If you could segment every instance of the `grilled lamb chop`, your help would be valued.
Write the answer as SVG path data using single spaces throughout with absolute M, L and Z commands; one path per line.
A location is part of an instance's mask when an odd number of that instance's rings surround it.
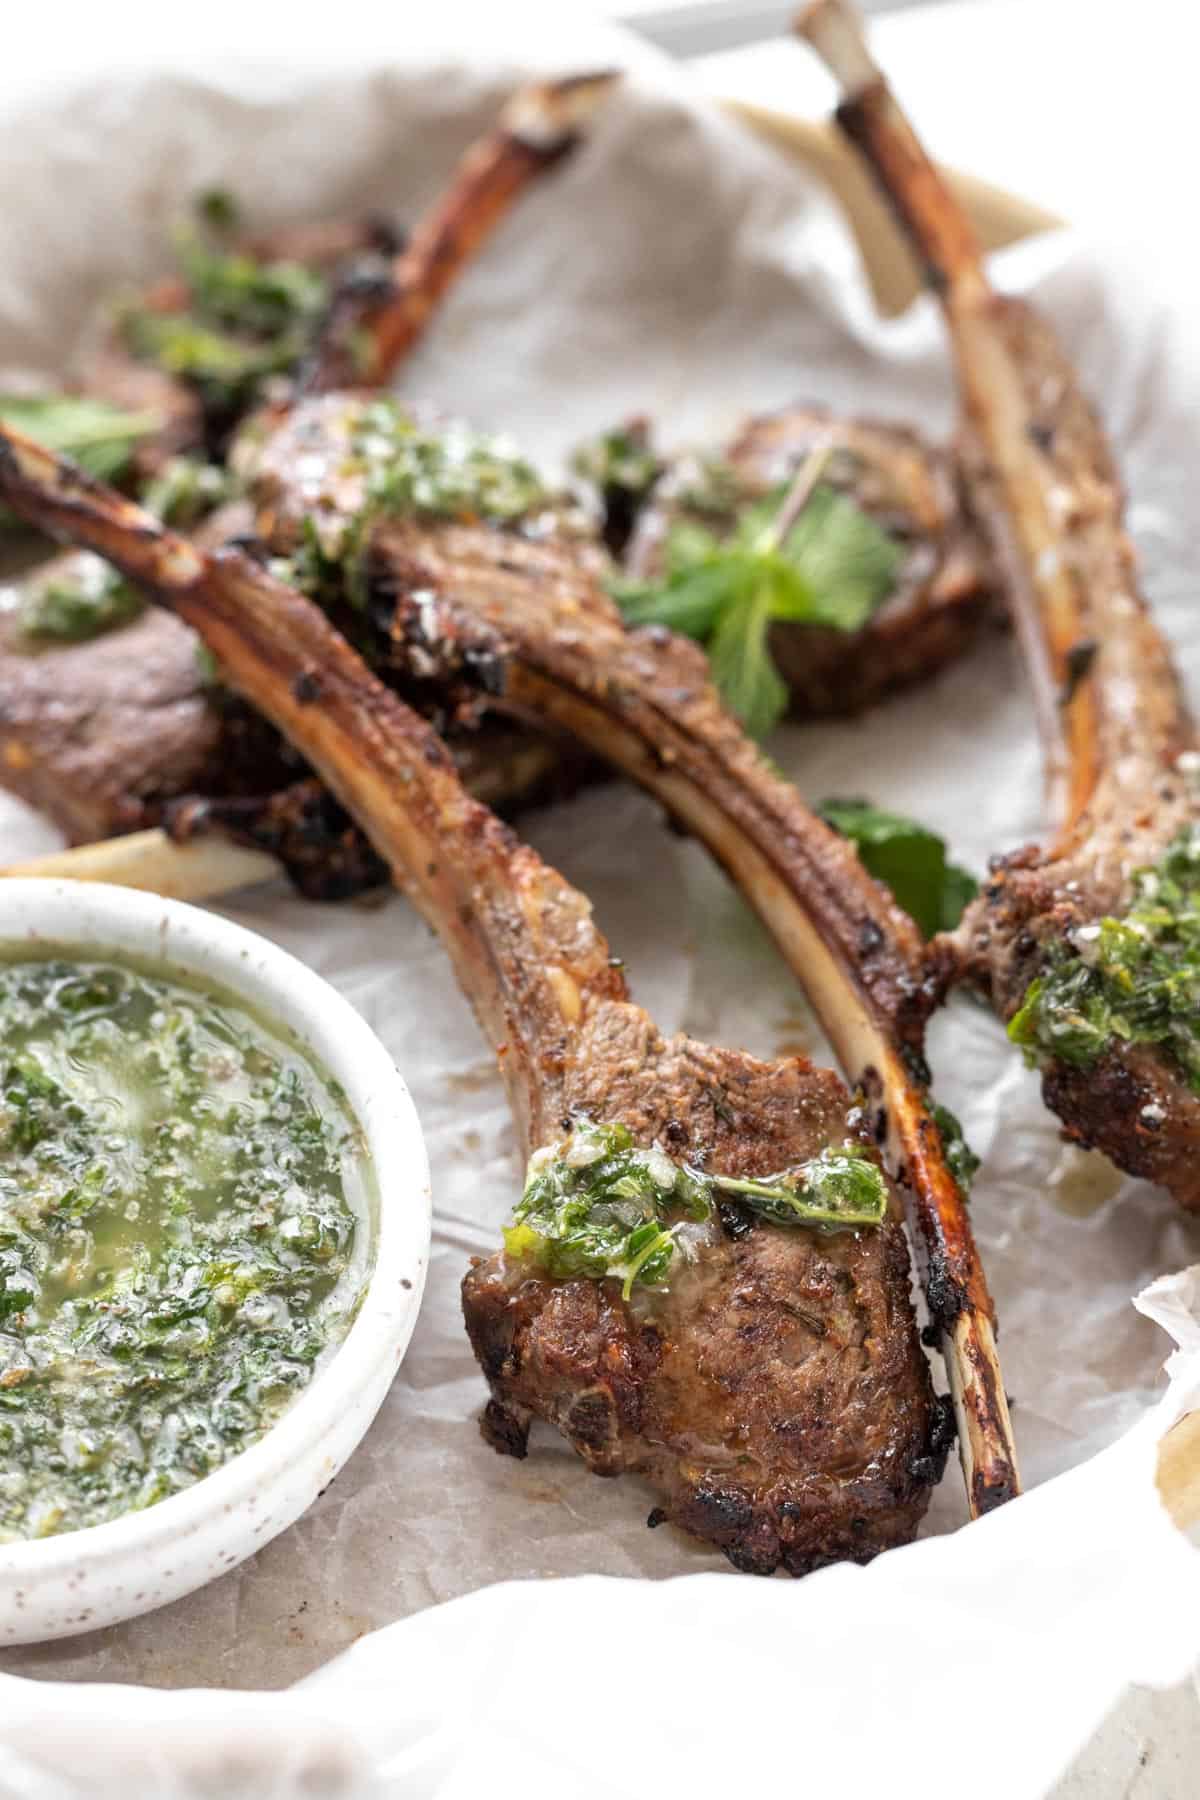
M 1134 552 L 1124 529 L 1121 484 L 1102 428 L 1053 332 L 1027 304 L 991 290 L 969 224 L 922 149 L 865 46 L 858 23 L 842 0 L 818 0 L 800 24 L 843 87 L 838 122 L 864 155 L 922 260 L 951 334 L 964 409 L 965 467 L 977 514 L 989 529 L 1033 685 L 1057 830 L 1047 848 L 1028 847 L 996 860 L 989 884 L 940 954 L 942 982 L 962 974 L 980 985 L 1042 1066 L 1044 1097 L 1075 1142 L 1103 1150 L 1122 1169 L 1165 1185 L 1185 1208 L 1200 1210 L 1200 1074 L 1192 1027 L 1200 987 L 1190 926 L 1200 848 L 1200 802 L 1193 772 L 1197 742 L 1172 657 L 1138 590 Z
M 718 463 L 726 493 L 714 493 L 703 464 L 685 456 L 670 464 L 639 514 L 624 561 L 632 577 L 644 579 L 659 574 L 666 535 L 679 519 L 693 519 L 715 530 L 734 523 L 738 507 L 781 488 L 817 449 L 831 452 L 822 470 L 822 482 L 846 494 L 904 547 L 904 558 L 892 591 L 866 625 L 855 633 L 779 620 L 771 626 L 770 651 L 792 695 L 792 711 L 803 718 L 846 714 L 867 708 L 890 693 L 932 676 L 966 651 L 999 614 L 999 602 L 983 542 L 965 506 L 958 460 L 952 452 L 935 449 L 909 428 L 875 421 L 840 419 L 821 408 L 791 407 L 748 420 Z
M 926 1295 L 947 1351 L 971 1505 L 980 1512 L 1015 1492 L 1017 1477 L 1004 1394 L 995 1357 L 992 1308 L 959 1187 L 947 1165 L 922 1082 L 923 950 L 917 928 L 863 869 L 852 846 L 815 818 L 720 705 L 699 647 L 656 627 L 630 632 L 596 578 L 595 548 L 537 500 L 526 520 L 507 526 L 420 515 L 408 505 L 371 507 L 368 498 L 409 440 L 401 417 L 396 449 L 387 441 L 377 404 L 351 393 L 301 402 L 268 440 L 252 445 L 251 483 L 260 537 L 280 556 L 295 550 L 314 531 L 354 544 L 356 606 L 342 606 L 348 628 L 368 634 L 372 662 L 440 695 L 459 685 L 496 710 L 562 732 L 654 793 L 683 827 L 703 841 L 755 906 L 812 999 L 847 1077 L 868 1094 L 875 1128 L 909 1193 L 926 1266 Z
M 471 1269 L 462 1291 L 468 1328 L 493 1392 L 485 1420 L 492 1442 L 521 1455 L 530 1417 L 549 1419 L 598 1473 L 641 1473 L 656 1493 L 656 1512 L 720 1547 L 740 1569 L 800 1573 L 836 1558 L 864 1559 L 913 1535 L 944 1456 L 944 1429 L 910 1312 L 907 1251 L 895 1193 L 886 1194 L 863 1131 L 864 1116 L 835 1076 L 794 1058 L 771 1064 L 681 1038 L 665 1041 L 628 993 L 584 900 L 465 792 L 434 732 L 373 676 L 317 609 L 238 551 L 205 553 L 13 433 L 0 440 L 0 492 L 30 521 L 99 550 L 199 633 L 244 697 L 284 732 L 363 826 L 400 885 L 439 933 L 501 1063 L 523 1146 L 551 1146 L 584 1116 L 722 1177 L 757 1179 L 849 1145 L 878 1185 L 885 1210 L 877 1228 L 821 1233 L 739 1212 L 708 1218 L 693 1256 L 664 1290 L 578 1276 L 551 1278 L 528 1253 L 501 1253 Z

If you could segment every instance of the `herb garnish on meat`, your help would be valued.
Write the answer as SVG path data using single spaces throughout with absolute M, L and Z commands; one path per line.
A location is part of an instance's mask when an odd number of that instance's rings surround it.
M 456 421 L 423 424 L 398 400 L 383 396 L 354 405 L 348 415 L 346 455 L 340 475 L 361 478 L 363 498 L 356 510 L 327 521 L 312 512 L 304 517 L 300 547 L 279 565 L 279 574 L 325 605 L 341 599 L 363 609 L 367 603 L 365 555 L 373 525 L 386 516 L 409 516 L 514 525 L 558 502 L 530 462 L 519 456 L 506 440 L 479 433 Z
M 619 1278 L 626 1300 L 635 1285 L 663 1286 L 679 1248 L 678 1227 L 686 1221 L 705 1222 L 713 1218 L 715 1193 L 728 1193 L 771 1224 L 836 1229 L 878 1226 L 886 1212 L 887 1190 L 881 1172 L 865 1150 L 852 1143 L 825 1150 L 797 1168 L 757 1180 L 716 1175 L 674 1162 L 661 1148 L 639 1149 L 625 1126 L 578 1120 L 564 1143 L 539 1149 L 530 1159 L 525 1187 L 503 1239 L 509 1256 L 531 1258 L 553 1277 Z
M 236 222 L 236 211 L 225 198 L 207 195 L 197 203 L 198 223 L 176 233 L 177 263 L 188 293 L 184 307 L 163 309 L 136 301 L 118 312 L 117 326 L 130 352 L 199 390 L 207 412 L 223 417 L 247 410 L 270 377 L 290 372 L 303 355 L 330 301 L 330 285 L 323 275 L 294 261 L 262 258 L 228 245 L 228 234 Z
M 1084 1068 L 1093 1064 L 1118 1041 L 1155 1046 L 1180 1067 L 1194 1092 L 1200 1092 L 1200 827 L 1190 826 L 1176 836 L 1157 863 L 1134 873 L 1132 904 L 1122 917 L 1109 916 L 1075 929 L 1068 942 L 1052 944 L 1045 970 L 1032 983 L 1008 1027 L 1011 1039 L 1025 1048 L 1031 1062 L 1047 1055 Z

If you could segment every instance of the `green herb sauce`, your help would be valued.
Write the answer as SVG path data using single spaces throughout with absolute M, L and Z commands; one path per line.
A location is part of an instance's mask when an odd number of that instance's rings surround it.
M 346 446 L 336 472 L 338 481 L 362 496 L 359 505 L 321 521 L 311 512 L 306 515 L 299 549 L 276 565 L 276 573 L 325 605 L 345 600 L 361 608 L 366 606 L 365 556 L 372 527 L 383 517 L 421 517 L 517 526 L 536 516 L 557 517 L 563 502 L 543 482 L 535 468 L 502 439 L 481 434 L 456 421 L 426 425 L 398 400 L 384 396 L 349 407 L 337 426 Z
M 72 1530 L 150 1505 L 198 1481 L 258 1439 L 290 1404 L 352 1322 L 368 1269 L 371 1227 L 356 1130 L 334 1093 L 300 1052 L 226 997 L 122 965 L 53 960 L 0 962 L 0 1542 Z
M 729 1193 L 772 1224 L 833 1230 L 880 1225 L 887 1209 L 887 1188 L 881 1172 L 865 1149 L 853 1143 L 827 1149 L 797 1168 L 757 1180 L 715 1175 L 676 1163 L 657 1146 L 647 1150 L 636 1147 L 626 1126 L 578 1120 L 562 1144 L 540 1148 L 530 1159 L 525 1187 L 503 1239 L 508 1256 L 531 1259 L 553 1277 L 616 1278 L 627 1300 L 634 1286 L 663 1287 L 681 1246 L 679 1227 L 686 1222 L 708 1222 L 715 1216 L 717 1192 Z
M 1033 1063 L 1048 1057 L 1087 1068 L 1118 1042 L 1152 1045 L 1181 1070 L 1193 1091 L 1200 1093 L 1200 825 L 1182 830 L 1156 864 L 1134 873 L 1132 902 L 1126 914 L 1076 929 L 1068 942 L 1051 944 L 1044 971 L 1032 982 L 1008 1028 L 1011 1039 L 1024 1047 Z
M 271 378 L 290 373 L 306 351 L 331 299 L 330 283 L 320 273 L 292 261 L 263 259 L 229 245 L 228 238 L 236 223 L 236 209 L 226 195 L 216 203 L 210 193 L 197 200 L 197 224 L 176 233 L 177 263 L 190 292 L 187 310 L 165 311 L 133 302 L 118 311 L 117 327 L 132 354 L 196 388 L 208 413 L 225 418 L 251 408 Z

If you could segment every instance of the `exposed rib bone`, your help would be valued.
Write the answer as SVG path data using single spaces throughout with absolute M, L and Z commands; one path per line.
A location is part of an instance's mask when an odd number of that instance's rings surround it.
M 759 1176 L 855 1129 L 856 1111 L 838 1080 L 795 1058 L 771 1065 L 681 1039 L 665 1043 L 628 996 L 584 900 L 464 791 L 438 738 L 368 670 L 317 609 L 235 550 L 208 555 L 16 434 L 0 432 L 0 492 L 29 520 L 100 552 L 198 630 L 232 682 L 291 739 L 370 834 L 401 885 L 440 934 L 500 1059 L 524 1147 L 550 1142 L 576 1106 L 627 1121 L 645 1145 L 674 1130 L 682 1152 L 709 1153 L 714 1171 Z M 714 1246 L 710 1266 L 717 1289 L 666 1299 L 668 1325 L 648 1333 L 596 1283 L 544 1282 L 496 1258 L 467 1277 L 467 1319 L 493 1388 L 491 1426 L 514 1450 L 537 1403 L 596 1469 L 636 1468 L 654 1481 L 670 1516 L 719 1544 L 742 1567 L 804 1569 L 835 1555 L 862 1556 L 912 1535 L 938 1464 L 936 1414 L 908 1308 L 902 1231 L 897 1207 L 878 1230 L 817 1239 L 811 1232 L 764 1227 Z M 857 1466 L 845 1466 L 846 1441 L 818 1411 L 810 1439 L 786 1405 L 794 1375 L 782 1341 L 816 1368 L 811 1400 L 853 1412 Z M 588 1350 L 555 1330 L 554 1317 L 572 1307 L 587 1316 L 624 1368 L 603 1358 L 600 1378 L 581 1390 L 561 1363 Z M 535 1350 L 553 1337 L 560 1356 L 551 1392 L 530 1386 L 532 1366 L 506 1360 L 500 1339 L 519 1328 Z M 750 1333 L 726 1332 L 729 1361 L 703 1324 L 731 1312 L 751 1321 Z M 704 1444 L 707 1408 L 740 1451 Z M 780 1308 L 801 1284 L 815 1314 Z
M 176 844 L 161 830 L 149 830 L 48 854 L 0 870 L 0 878 L 15 877 L 80 880 L 111 883 L 191 901 L 211 900 L 281 874 L 281 868 L 269 855 L 217 838 L 204 838 L 193 844 Z
M 1195 793 L 1179 762 L 1194 746 L 1194 733 L 1170 653 L 1138 590 L 1133 552 L 1124 529 L 1121 489 L 1104 433 L 1054 335 L 1026 303 L 991 290 L 967 221 L 918 142 L 867 49 L 852 10 L 841 0 L 816 0 L 797 25 L 833 71 L 845 94 L 837 119 L 868 161 L 921 258 L 941 304 L 955 353 L 967 435 L 966 467 L 978 514 L 991 531 L 1035 695 L 1056 835 L 1046 852 L 1027 850 L 1007 858 L 960 928 L 949 962 L 988 987 L 1002 1017 L 1015 1012 L 1050 943 L 1128 904 L 1132 871 L 1156 861 L 1182 826 L 1197 819 Z M 1156 1050 L 1115 1042 L 1098 1064 L 1085 1070 L 1057 1061 L 1047 1063 L 1043 1091 L 1073 1137 L 1106 1150 L 1122 1168 L 1164 1182 L 1186 1206 L 1200 1206 L 1200 1100 Z
M 299 388 L 305 392 L 324 392 L 351 385 L 384 386 L 398 362 L 411 348 L 448 289 L 528 185 L 570 152 L 619 77 L 612 71 L 604 71 L 526 86 L 511 98 L 493 130 L 466 151 L 445 194 L 421 222 L 392 265 L 389 278 L 366 293 L 348 290 L 335 304 Z

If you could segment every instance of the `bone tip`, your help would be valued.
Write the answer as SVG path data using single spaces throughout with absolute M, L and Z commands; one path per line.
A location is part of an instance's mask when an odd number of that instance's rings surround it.
M 808 42 L 828 68 L 846 97 L 853 98 L 880 78 L 880 72 L 868 49 L 861 19 L 848 0 L 810 0 L 794 20 L 794 31 Z
M 504 110 L 502 126 L 516 138 L 536 150 L 550 151 L 564 144 L 590 122 L 608 98 L 620 78 L 619 71 L 610 69 L 590 72 L 528 85 L 514 95 Z

